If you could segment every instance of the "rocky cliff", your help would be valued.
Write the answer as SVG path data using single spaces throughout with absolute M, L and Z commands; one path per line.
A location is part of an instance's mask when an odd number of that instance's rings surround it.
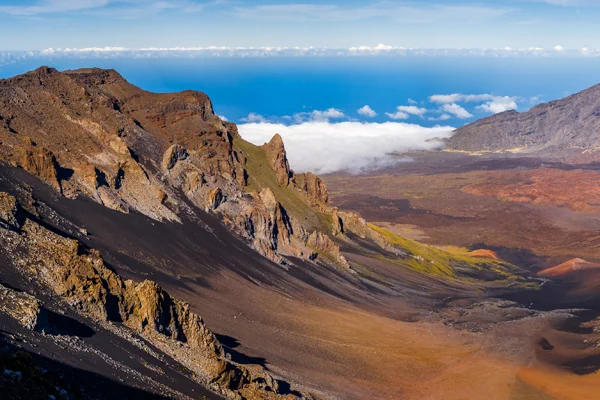
M 554 151 L 572 148 L 581 149 L 594 149 L 600 146 L 600 84 L 563 99 L 539 105 L 526 112 L 507 111 L 475 122 L 458 129 L 448 143 L 450 149 L 469 151 L 493 151 L 512 150 L 516 149 L 534 151 L 545 150 Z
M 0 82 L 0 118 L 2 122 L 0 158 L 37 176 L 68 198 L 84 196 L 120 212 L 137 211 L 159 221 L 177 221 L 188 212 L 188 202 L 217 215 L 236 233 L 247 240 L 254 249 L 274 261 L 284 263 L 289 256 L 313 260 L 321 253 L 336 252 L 333 258 L 323 258 L 324 263 L 339 259 L 339 265 L 347 265 L 332 242 L 307 241 L 312 232 L 329 235 L 329 213 L 327 188 L 315 174 L 296 174 L 290 169 L 283 142 L 278 134 L 261 148 L 240 139 L 235 125 L 222 121 L 214 114 L 210 100 L 204 93 L 189 91 L 172 94 L 155 94 L 146 92 L 128 83 L 116 71 L 93 69 L 61 72 L 43 67 L 29 73 Z

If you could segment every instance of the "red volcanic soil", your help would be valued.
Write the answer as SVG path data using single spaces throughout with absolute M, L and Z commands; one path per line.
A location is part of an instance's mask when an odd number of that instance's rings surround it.
M 496 171 L 488 174 L 478 183 L 468 185 L 463 188 L 465 192 L 477 195 L 494 196 L 502 200 L 507 201 L 536 204 L 544 206 L 551 206 L 566 207 L 574 211 L 582 213 L 600 213 L 600 172 L 585 170 L 566 170 L 546 168 L 526 171 Z
M 554 267 L 548 268 L 538 272 L 537 276 L 548 277 L 559 277 L 567 275 L 577 271 L 592 269 L 596 269 L 600 268 L 600 264 L 591 263 L 579 258 L 575 258 L 567 261 Z
M 485 249 L 477 249 L 472 251 L 468 254 L 472 257 L 479 258 L 483 258 L 499 260 L 500 259 L 496 253 L 494 251 Z
M 600 262 L 600 172 L 595 164 L 573 166 L 550 160 L 507 156 L 488 156 L 476 157 L 445 153 L 424 153 L 410 155 L 414 162 L 398 164 L 390 168 L 356 176 L 342 173 L 330 174 L 323 177 L 329 189 L 332 203 L 341 208 L 358 212 L 367 220 L 385 224 L 387 230 L 400 231 L 408 227 L 419 234 L 419 240 L 434 245 L 449 245 L 492 250 L 500 257 L 535 272 L 574 258 L 582 258 L 592 262 Z

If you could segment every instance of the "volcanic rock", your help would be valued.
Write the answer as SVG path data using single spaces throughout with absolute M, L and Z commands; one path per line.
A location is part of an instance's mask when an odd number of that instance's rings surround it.
M 17 201 L 15 197 L 3 192 L 0 192 L 0 227 L 7 229 L 19 230 L 21 228 L 23 217 L 21 210 Z
M 262 147 L 266 153 L 272 168 L 275 170 L 278 182 L 280 185 L 287 186 L 290 182 L 291 172 L 286 152 L 282 138 L 279 134 L 275 134 L 270 141 L 262 146 Z
M 42 307 L 40 302 L 34 297 L 26 293 L 17 291 L 6 287 L 0 284 L 0 312 L 4 313 L 16 320 L 24 327 L 28 329 L 33 330 L 40 326 L 44 326 L 47 322 L 47 315 Z

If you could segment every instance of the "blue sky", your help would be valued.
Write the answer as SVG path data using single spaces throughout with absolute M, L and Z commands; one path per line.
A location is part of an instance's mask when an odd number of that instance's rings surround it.
M 531 47 L 600 48 L 600 2 L 593 0 L 507 0 L 501 1 L 479 0 L 398 1 L 394 0 L 372 1 L 341 0 L 255 1 L 223 0 L 0 0 L 0 50 L 37 50 L 46 48 L 122 46 L 132 48 L 146 47 L 233 46 L 307 46 L 345 48 L 351 46 L 385 44 L 395 46 L 430 48 L 526 48 Z

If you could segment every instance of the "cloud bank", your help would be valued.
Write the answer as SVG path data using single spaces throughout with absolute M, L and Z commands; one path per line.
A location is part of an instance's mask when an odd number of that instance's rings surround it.
M 292 169 L 298 172 L 311 171 L 318 174 L 322 174 L 337 171 L 346 171 L 357 173 L 392 165 L 398 162 L 411 160 L 401 154 L 412 151 L 436 149 L 442 147 L 442 141 L 432 139 L 451 137 L 454 127 L 440 126 L 428 128 L 413 124 L 393 122 L 375 123 L 354 122 L 350 121 L 334 123 L 323 121 L 311 121 L 298 124 L 290 125 L 268 122 L 245 123 L 238 126 L 241 137 L 259 146 L 269 141 L 276 132 L 283 137 Z
M 504 48 L 441 49 L 429 48 L 409 48 L 390 46 L 383 44 L 373 46 L 355 46 L 348 48 L 296 47 L 235 47 L 217 46 L 195 47 L 154 47 L 138 48 L 116 47 L 60 48 L 50 48 L 32 51 L 10 51 L 0 52 L 0 66 L 17 63 L 24 60 L 51 61 L 55 59 L 138 59 L 167 58 L 245 58 L 268 57 L 481 57 L 504 58 L 527 57 L 556 57 L 565 58 L 600 57 L 600 49 L 585 48 L 579 49 L 566 49 L 561 46 L 551 49 L 533 47 L 520 49 Z

